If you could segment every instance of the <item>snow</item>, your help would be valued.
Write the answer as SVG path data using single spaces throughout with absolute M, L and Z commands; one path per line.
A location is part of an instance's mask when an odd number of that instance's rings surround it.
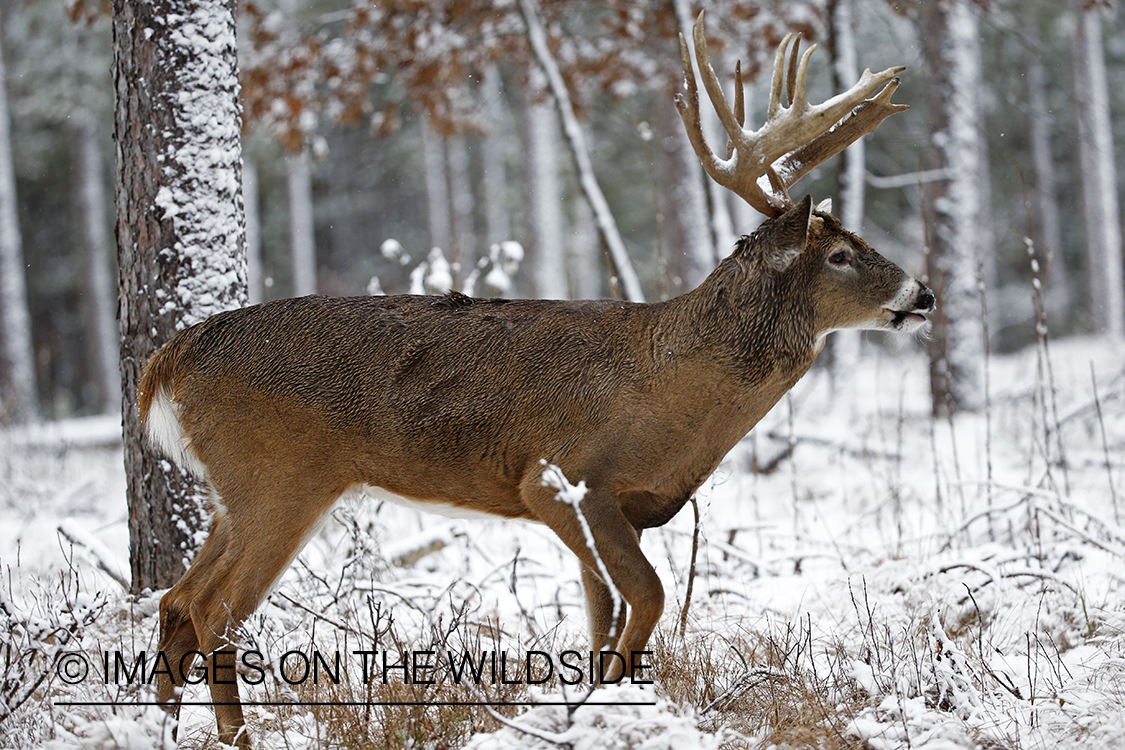
M 653 642 L 665 664 L 653 685 L 624 684 L 595 691 L 574 711 L 551 703 L 581 701 L 587 690 L 550 684 L 526 689 L 529 705 L 521 706 L 494 731 L 460 738 L 474 748 L 620 747 L 689 748 L 781 746 L 752 697 L 772 683 L 789 697 L 815 685 L 842 735 L 877 748 L 1102 748 L 1125 742 L 1125 497 L 1125 342 L 1087 337 L 1052 343 L 1050 371 L 1035 348 L 990 360 L 989 411 L 936 421 L 929 416 L 925 359 L 909 346 L 869 348 L 845 395 L 831 391 L 827 374 L 816 369 L 733 451 L 698 494 L 701 534 L 685 639 L 678 636 L 695 521 L 690 511 L 643 535 L 642 545 L 665 585 L 667 608 Z M 242 687 L 244 700 L 309 699 L 277 676 L 278 656 L 290 649 L 351 652 L 360 649 L 492 648 L 516 651 L 584 649 L 586 620 L 577 564 L 547 529 L 534 523 L 440 518 L 362 496 L 341 503 L 246 626 L 243 640 L 266 655 L 266 683 Z M 171 747 L 171 721 L 154 707 L 69 706 L 71 702 L 151 700 L 151 687 L 102 681 L 102 653 L 154 651 L 159 591 L 130 599 L 111 574 L 129 570 L 122 452 L 110 419 L 0 432 L 0 591 L 6 644 L 44 659 L 20 664 L 53 664 L 66 655 L 68 670 L 87 665 L 96 676 L 70 684 L 49 669 L 25 703 L 0 722 L 0 747 Z M 337 725 L 308 707 L 248 706 L 251 735 L 258 747 L 322 748 Z M 186 706 L 179 736 L 200 744 L 215 731 L 210 707 Z M 746 643 L 790 644 L 776 662 Z M 710 677 L 692 677 L 708 659 L 735 665 Z M 749 467 L 779 456 L 775 470 L 754 474 Z M 190 687 L 187 700 L 206 701 L 205 689 Z M 675 689 L 681 676 L 698 692 Z M 371 727 L 393 714 L 375 711 Z M 476 706 L 472 727 L 488 716 Z
M 183 328 L 223 311 L 246 303 L 246 263 L 243 248 L 242 200 L 239 175 L 241 157 L 239 89 L 236 66 L 234 22 L 229 5 L 221 0 L 197 0 L 189 14 L 170 17 L 167 58 L 177 65 L 182 88 L 171 103 L 176 123 L 183 132 L 183 138 L 169 146 L 164 158 L 168 183 L 160 187 L 155 202 L 165 217 L 172 218 L 178 239 L 173 251 L 189 269 L 179 277 L 174 297 L 165 301 L 163 311 L 180 314 L 178 325 Z

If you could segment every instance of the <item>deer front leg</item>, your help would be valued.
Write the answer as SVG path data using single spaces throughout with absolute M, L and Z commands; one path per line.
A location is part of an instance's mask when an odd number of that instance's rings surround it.
M 619 609 L 615 622 L 614 617 L 615 604 L 610 589 L 596 571 L 582 564 L 582 581 L 587 603 L 591 649 L 596 652 L 604 649 L 609 650 L 615 649 L 625 629 L 628 609 L 625 599 L 621 596 Z M 612 628 L 612 639 L 610 635 L 611 627 L 615 624 Z
M 611 644 L 626 660 L 622 668 L 618 660 L 611 660 L 605 681 L 612 682 L 632 675 L 633 653 L 643 652 L 664 608 L 664 592 L 658 576 L 639 547 L 639 535 L 625 517 L 612 493 L 596 489 L 589 490 L 580 505 L 597 553 L 597 559 L 591 550 L 581 523 L 573 507 L 557 500 L 553 488 L 537 486 L 524 487 L 524 499 L 540 520 L 555 532 L 569 549 L 577 555 L 583 566 L 583 581 L 587 594 L 594 651 Z M 619 615 L 619 631 L 614 644 L 609 643 L 608 632 L 613 616 L 613 604 L 610 592 L 599 574 L 598 558 L 629 610 L 627 618 L 624 609 Z

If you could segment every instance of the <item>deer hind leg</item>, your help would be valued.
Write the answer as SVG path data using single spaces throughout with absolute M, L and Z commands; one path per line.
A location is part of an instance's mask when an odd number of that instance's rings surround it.
M 199 640 L 191 612 L 194 600 L 209 584 L 226 553 L 229 540 L 229 521 L 223 513 L 217 513 L 212 520 L 212 526 L 208 536 L 190 567 L 173 587 L 162 596 L 159 607 L 160 627 L 159 650 L 167 663 L 167 669 L 157 673 L 157 699 L 175 717 L 179 716 L 180 697 L 177 693 L 182 690 L 195 660 L 195 654 L 199 649 Z
M 225 513 L 217 513 L 210 534 L 193 565 L 177 585 L 164 596 L 171 599 L 166 608 L 162 599 L 162 644 L 167 640 L 170 654 L 179 660 L 195 649 L 206 656 L 208 681 L 221 742 L 248 749 L 236 672 L 237 650 L 234 644 L 237 628 L 251 615 L 343 490 L 303 487 L 297 490 L 249 499 L 229 497 Z M 175 685 L 158 686 L 158 697 L 163 701 L 171 699 Z M 216 660 L 222 667 L 220 674 L 215 673 Z M 179 676 L 177 663 L 171 669 Z M 188 632 L 195 645 L 189 645 Z M 278 485 L 264 482 L 265 487 Z
M 643 652 L 664 608 L 664 592 L 658 576 L 639 547 L 639 535 L 622 513 L 613 494 L 590 489 L 580 506 L 588 524 L 599 557 L 613 583 L 629 609 L 628 617 L 623 610 L 619 615 L 618 635 L 614 647 L 626 660 L 624 666 L 616 659 L 608 660 L 606 682 L 613 682 L 632 673 L 633 653 Z M 613 602 L 608 588 L 596 572 L 598 566 L 576 514 L 571 506 L 556 499 L 554 490 L 536 486 L 524 486 L 525 502 L 534 510 L 538 518 L 554 531 L 569 549 L 577 555 L 583 566 L 583 581 L 587 593 L 594 650 L 600 650 L 600 643 L 608 644 L 608 629 L 613 617 Z M 636 656 L 638 662 L 648 660 Z

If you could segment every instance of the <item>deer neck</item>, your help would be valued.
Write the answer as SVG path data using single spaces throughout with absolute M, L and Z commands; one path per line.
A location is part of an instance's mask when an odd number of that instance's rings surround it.
M 670 327 L 685 359 L 696 361 L 711 369 L 715 393 L 732 411 L 744 415 L 733 428 L 744 435 L 808 370 L 822 349 L 824 336 L 817 336 L 807 296 L 790 279 L 780 278 L 775 274 L 755 273 L 736 260 L 727 258 L 699 288 L 673 301 L 669 308 Z

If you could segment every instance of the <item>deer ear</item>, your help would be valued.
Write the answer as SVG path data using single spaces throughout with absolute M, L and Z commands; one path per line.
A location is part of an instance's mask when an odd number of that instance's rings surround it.
M 822 213 L 831 214 L 832 212 L 833 202 L 831 197 L 827 197 L 817 204 L 815 210 Z
M 812 212 L 811 196 L 807 196 L 793 208 L 775 220 L 771 239 L 764 251 L 764 259 L 771 269 L 779 272 L 785 270 L 804 250 L 807 244 Z

